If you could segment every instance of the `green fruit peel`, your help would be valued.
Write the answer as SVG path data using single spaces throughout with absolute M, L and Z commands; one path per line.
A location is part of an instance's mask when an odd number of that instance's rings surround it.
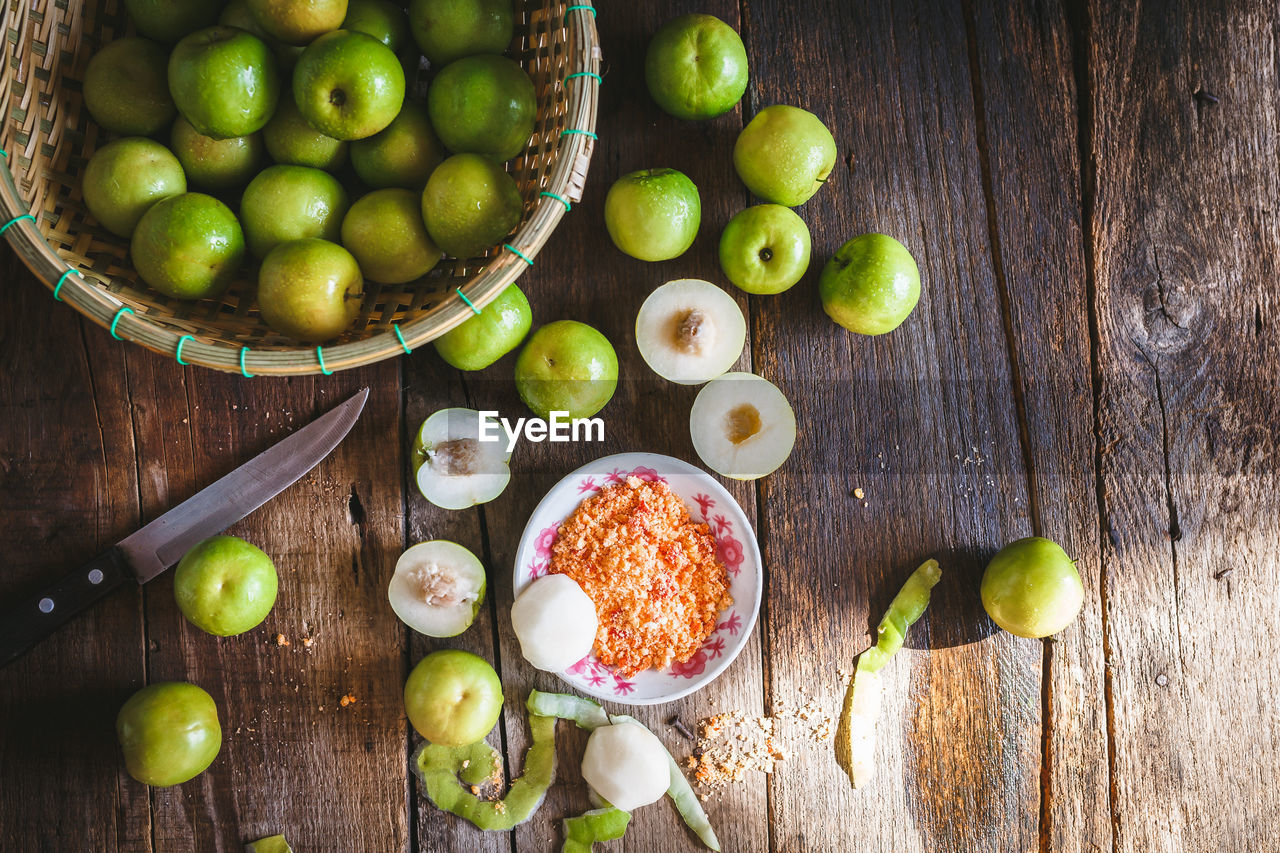
M 891 603 L 877 629 L 877 643 L 859 655 L 853 680 L 845 697 L 841 719 L 836 738 L 837 759 L 847 773 L 854 788 L 864 787 L 874 775 L 875 725 L 879 713 L 881 684 L 878 672 L 902 646 L 908 628 L 920 618 L 930 601 L 931 589 L 940 581 L 941 571 L 936 560 L 930 559 L 917 568 L 909 577 Z
M 246 853 L 293 853 L 292 849 L 282 833 L 247 843 L 245 847 Z
M 482 830 L 506 831 L 527 820 L 540 805 L 554 778 L 556 761 L 555 748 L 555 717 L 530 713 L 529 722 L 532 742 L 526 753 L 522 775 L 511 784 L 504 799 L 489 801 L 471 793 L 470 786 L 479 784 L 500 773 L 502 766 L 501 756 L 484 741 L 463 747 L 447 747 L 427 743 L 415 758 L 418 775 L 428 796 L 437 807 L 467 820 Z
M 594 843 L 619 839 L 624 835 L 631 817 L 630 813 L 619 809 L 610 807 L 590 810 L 579 816 L 566 818 L 563 821 L 565 839 L 562 848 L 562 853 L 590 853 Z
M 527 707 L 532 715 L 548 715 L 570 720 L 583 729 L 592 730 L 604 725 L 623 723 L 632 723 L 643 727 L 642 723 L 629 716 L 608 714 L 599 704 L 587 699 L 567 694 L 552 694 L 532 690 L 527 701 Z M 685 823 L 709 849 L 716 851 L 722 850 L 707 815 L 690 784 L 673 757 L 668 753 L 670 772 L 670 783 L 667 792 Z

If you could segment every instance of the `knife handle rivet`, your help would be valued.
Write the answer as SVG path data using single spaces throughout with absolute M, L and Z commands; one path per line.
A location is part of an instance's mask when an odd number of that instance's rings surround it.
M 101 583 L 104 577 L 103 572 L 99 569 L 92 569 L 87 576 L 90 583 L 96 585 Z
M 55 603 L 51 598 L 46 597 L 41 599 L 38 603 L 39 610 L 43 613 L 50 613 L 54 609 Z

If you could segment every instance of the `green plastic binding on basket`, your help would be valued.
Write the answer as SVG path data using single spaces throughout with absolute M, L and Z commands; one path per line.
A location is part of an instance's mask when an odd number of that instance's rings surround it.
M 564 78 L 564 82 L 577 78 L 590 78 L 595 80 L 599 85 L 603 85 L 603 79 L 601 75 L 597 73 L 589 71 L 582 71 L 569 74 Z
M 316 346 L 316 352 L 317 358 L 320 368 L 322 374 L 327 376 L 333 374 L 332 370 L 328 369 L 325 363 L 322 351 L 322 346 Z
M 175 359 L 179 365 L 187 366 L 189 362 L 184 361 L 182 357 L 182 350 L 186 341 L 195 339 L 192 335 L 184 334 L 178 340 L 175 351 Z
M 565 198 L 559 195 L 550 192 L 542 191 L 539 195 L 554 199 L 560 202 L 564 205 L 566 212 L 571 211 L 571 203 Z
M 591 131 L 579 129 L 566 129 L 561 131 L 561 136 L 572 135 L 584 135 L 594 140 L 598 140 L 597 134 Z
M 411 354 L 412 350 L 407 344 L 398 324 L 393 324 L 392 328 L 396 336 L 406 355 Z
M 240 349 L 239 358 L 239 365 L 241 374 L 246 378 L 254 378 L 256 374 L 249 373 L 246 366 L 246 357 L 250 347 L 244 346 Z
M 35 223 L 35 219 L 34 215 L 28 213 L 17 216 L 0 226 L 0 236 L 11 227 L 22 220 L 29 220 Z
M 530 267 L 534 264 L 533 260 L 510 244 L 503 244 L 503 248 L 511 252 L 526 262 Z
M 124 314 L 134 314 L 133 309 L 127 306 L 121 306 L 115 314 L 109 328 L 110 333 L 113 338 L 117 340 L 123 340 L 117 332 L 117 327 L 120 320 Z
M 72 268 L 68 268 L 59 278 L 53 291 L 53 298 L 57 301 L 63 301 L 60 295 L 60 291 L 69 275 L 73 274 L 77 275 L 83 279 L 83 275 L 78 269 Z
M 597 11 L 593 6 L 581 4 L 567 6 L 565 16 L 565 26 L 568 25 L 570 14 L 575 11 L 585 11 L 590 12 L 593 18 L 597 16 Z
M 455 288 L 456 293 L 473 312 L 477 315 L 481 314 L 481 309 L 477 308 L 467 296 L 462 292 L 460 288 Z

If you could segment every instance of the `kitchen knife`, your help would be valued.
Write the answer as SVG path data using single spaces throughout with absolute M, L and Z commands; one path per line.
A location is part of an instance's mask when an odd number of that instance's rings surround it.
M 179 561 L 192 546 L 232 525 L 297 481 L 336 448 L 358 419 L 368 396 L 367 387 L 314 421 L 290 435 L 145 526 L 77 570 L 20 603 L 0 616 L 0 667 L 5 666 L 70 619 L 130 579 L 142 585 Z

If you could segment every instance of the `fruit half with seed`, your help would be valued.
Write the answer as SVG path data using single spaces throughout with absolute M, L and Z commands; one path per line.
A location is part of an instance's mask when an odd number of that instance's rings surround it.
M 392 609 L 403 622 L 417 632 L 434 637 L 451 637 L 463 633 L 472 623 L 484 598 L 486 587 L 486 572 L 480 560 L 467 548 L 448 540 L 434 540 L 415 545 L 404 552 L 398 560 L 388 588 L 388 596 Z
M 700 384 L 721 375 L 731 368 L 741 354 L 745 343 L 746 325 L 741 309 L 729 294 L 710 282 L 697 279 L 683 279 L 669 282 L 657 288 L 643 303 L 637 315 L 636 328 L 637 345 L 644 360 L 660 376 L 679 384 Z
M 796 420 L 791 406 L 784 395 L 773 383 L 753 374 L 732 372 L 712 380 L 700 391 L 691 408 L 690 426 L 693 445 L 702 461 L 721 475 L 734 479 L 753 480 L 771 473 L 788 458 L 794 446 L 796 435 Z
M 456 510 L 491 501 L 502 493 L 510 480 L 508 440 L 500 426 L 494 423 L 487 433 L 493 440 L 480 441 L 480 414 L 475 409 L 451 408 L 436 412 L 423 423 L 415 442 L 413 454 L 417 485 L 425 498 L 441 508 Z

